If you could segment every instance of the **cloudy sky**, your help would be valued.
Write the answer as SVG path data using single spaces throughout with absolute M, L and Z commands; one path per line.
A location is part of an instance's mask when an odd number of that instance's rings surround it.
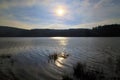
M 61 29 L 78 28 L 90 28 L 94 27 L 98 25 L 111 24 L 120 24 L 120 0 L 0 0 L 0 25 L 3 26 L 10 26 L 20 28 L 28 29 L 41 28 L 57 29 Z

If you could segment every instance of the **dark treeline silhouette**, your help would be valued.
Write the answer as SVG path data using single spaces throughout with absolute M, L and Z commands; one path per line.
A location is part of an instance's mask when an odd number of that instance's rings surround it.
M 120 37 L 120 24 L 110 24 L 112 25 L 107 25 L 95 27 L 91 29 L 85 29 L 81 28 L 77 29 L 69 29 L 63 30 L 47 29 L 35 29 L 29 30 L 14 28 L 6 26 L 0 26 L 0 37 L 53 37 L 57 36 L 66 37 Z

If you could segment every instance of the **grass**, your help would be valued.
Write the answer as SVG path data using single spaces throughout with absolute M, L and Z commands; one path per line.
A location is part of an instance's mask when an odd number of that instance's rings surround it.
M 85 65 L 79 62 L 73 67 L 73 72 L 71 76 L 73 76 L 71 79 L 68 75 L 64 75 L 63 78 L 63 80 L 120 80 L 120 75 L 119 77 L 120 73 L 120 56 L 117 56 L 116 59 L 113 59 L 113 56 L 110 60 L 110 63 L 112 61 L 113 62 L 113 60 L 117 60 L 114 62 L 114 64 L 112 64 L 108 63 L 110 64 L 105 66 L 110 67 L 112 65 L 117 66 L 115 68 L 115 72 L 111 72 L 111 73 L 115 73 L 117 74 L 112 76 L 106 77 L 107 73 L 106 75 L 105 72 L 102 70 L 101 70 L 94 68 L 90 69 Z M 108 60 L 109 62 L 109 59 Z
M 87 69 L 87 66 L 82 64 L 79 62 L 73 67 L 73 75 L 72 73 L 73 78 L 70 78 L 70 77 L 66 75 L 67 76 L 63 76 L 63 80 L 75 80 L 73 79 L 82 80 L 105 80 L 104 72 L 103 71 L 95 70 Z
M 58 58 L 59 57 L 66 58 L 70 55 L 69 54 L 57 53 L 52 53 L 54 54 L 50 54 L 48 57 L 50 62 L 50 60 L 56 61 Z
M 10 61 L 11 64 L 14 64 L 14 60 L 12 59 L 12 55 L 10 54 L 0 54 L 0 64 L 4 64 L 5 59 L 6 60 Z
M 0 54 L 0 58 L 11 58 L 11 55 L 9 54 Z
M 53 54 L 52 54 L 48 56 L 49 60 L 51 60 L 56 61 L 58 57 L 58 55 L 59 54 L 55 53 Z
M 63 75 L 62 78 L 62 80 L 74 80 L 71 78 L 67 75 Z
M 77 63 L 77 64 L 74 69 L 74 74 L 73 72 L 74 77 L 78 78 L 76 79 L 87 80 L 100 80 L 98 79 L 103 80 L 105 78 L 104 73 L 103 71 L 92 69 L 86 69 L 88 68 L 84 65 L 80 63 Z

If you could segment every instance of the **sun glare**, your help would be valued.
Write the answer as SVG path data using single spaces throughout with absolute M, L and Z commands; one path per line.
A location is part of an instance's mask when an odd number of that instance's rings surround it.
M 58 7 L 55 11 L 56 15 L 59 16 L 64 16 L 66 12 L 66 10 L 62 7 Z

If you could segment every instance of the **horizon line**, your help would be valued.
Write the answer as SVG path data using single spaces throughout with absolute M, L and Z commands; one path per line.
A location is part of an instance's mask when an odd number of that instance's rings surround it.
M 64 28 L 66 29 L 60 28 L 62 29 L 58 28 L 36 28 L 30 29 L 20 28 L 16 26 L 12 26 L 4 25 L 0 25 L 0 27 L 4 27 L 13 28 L 19 29 L 30 30 L 45 30 L 43 29 L 50 30 L 64 30 L 77 29 L 92 29 L 96 27 L 109 25 L 120 25 L 120 24 L 107 24 L 103 25 L 100 25 L 94 26 L 90 28 L 82 28 L 84 27 L 78 28 Z

